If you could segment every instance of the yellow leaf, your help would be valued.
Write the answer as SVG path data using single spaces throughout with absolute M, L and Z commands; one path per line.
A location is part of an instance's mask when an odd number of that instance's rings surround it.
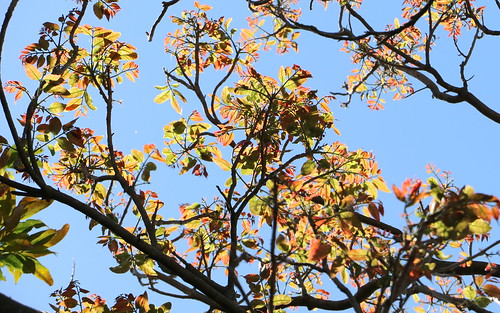
M 226 171 L 230 171 L 232 167 L 231 163 L 230 163 L 226 160 L 222 158 L 213 158 L 212 161 L 218 165 L 222 170 Z
M 166 90 L 159 94 L 154 98 L 154 102 L 159 104 L 163 103 L 171 98 L 172 92 L 171 94 L 171 90 Z
M 368 255 L 369 253 L 367 250 L 363 249 L 353 249 L 348 251 L 348 255 L 352 260 L 357 261 L 365 261 L 368 259 Z
M 23 213 L 21 217 L 21 219 L 25 219 L 30 217 L 33 215 L 49 206 L 53 201 L 54 200 L 38 199 L 40 198 L 30 197 L 25 197 L 20 201 L 19 206 L 25 207 L 25 211 Z
M 26 74 L 30 79 L 35 80 L 40 80 L 42 76 L 42 74 L 33 64 L 27 63 L 24 66 L 24 67 Z
M 174 109 L 178 114 L 182 114 L 182 110 L 176 98 L 174 97 L 172 97 L 171 100 L 171 104 Z
M 43 246 L 48 247 L 49 247 L 53 246 L 62 240 L 66 235 L 69 230 L 70 227 L 69 224 L 64 224 L 62 228 L 61 229 L 56 231 L 53 237 Z
M 286 295 L 281 294 L 279 295 L 275 295 L 273 299 L 273 304 L 277 306 L 285 305 L 289 304 L 292 300 L 292 298 L 291 297 Z
M 53 279 L 48 269 L 36 260 L 34 260 L 35 264 L 35 271 L 34 275 L 38 278 L 46 283 L 51 286 L 53 285 Z
M 391 193 L 391 191 L 387 186 L 385 182 L 382 177 L 379 176 L 372 181 L 375 186 L 376 186 L 378 190 L 383 191 L 381 192 Z
M 395 28 L 399 28 L 400 27 L 400 23 L 398 19 L 399 18 L 394 18 L 394 24 Z

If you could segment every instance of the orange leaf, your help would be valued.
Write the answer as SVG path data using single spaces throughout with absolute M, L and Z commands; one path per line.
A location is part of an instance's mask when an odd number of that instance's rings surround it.
M 136 308 L 141 309 L 147 312 L 148 310 L 149 312 L 149 306 L 148 295 L 146 291 L 143 294 L 138 296 L 135 300 L 135 304 Z
M 203 118 L 199 112 L 195 110 L 191 115 L 190 118 L 192 121 L 203 121 Z
M 308 260 L 311 261 L 318 261 L 326 257 L 327 257 L 331 250 L 331 246 L 327 243 L 323 243 L 321 239 L 312 239 L 310 243 L 310 246 L 308 256 Z
M 397 187 L 394 185 L 393 184 L 392 188 L 398 200 L 405 202 L 406 198 L 402 190 L 401 190 Z
M 195 1 L 194 6 L 199 9 L 204 11 L 208 11 L 208 10 L 212 9 L 212 7 L 208 5 L 202 5 L 197 1 Z

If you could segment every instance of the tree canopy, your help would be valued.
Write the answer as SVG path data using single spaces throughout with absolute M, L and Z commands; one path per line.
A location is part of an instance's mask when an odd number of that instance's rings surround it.
M 25 274 L 31 274 L 52 286 L 52 276 L 40 257 L 53 253 L 70 229 L 69 223 L 55 230 L 34 215 L 52 205 L 78 211 L 91 229 L 99 229 L 98 245 L 106 246 L 116 263 L 111 272 L 132 275 L 151 293 L 165 295 L 164 303 L 149 303 L 148 293 L 116 295 L 116 299 L 104 299 L 84 289 L 76 279 L 54 292 L 51 306 L 55 312 L 140 312 L 163 313 L 177 310 L 175 298 L 189 299 L 204 304 L 207 312 L 287 312 L 296 308 L 379 313 L 407 311 L 488 312 L 500 296 L 497 246 L 500 241 L 490 239 L 500 215 L 500 199 L 475 190 L 470 185 L 456 186 L 448 173 L 429 164 L 430 178 L 409 178 L 398 185 L 388 186 L 371 151 L 352 150 L 342 143 L 334 111 L 363 100 L 371 110 L 382 110 L 387 99 L 402 100 L 421 92 L 441 102 L 470 104 L 489 123 L 500 123 L 500 115 L 472 88 L 473 76 L 481 76 L 481 70 L 469 71 L 479 41 L 500 35 L 488 21 L 500 7 L 468 0 L 409 1 L 394 6 L 401 14 L 389 21 L 374 20 L 364 9 L 371 1 L 349 0 L 246 0 L 246 12 L 234 12 L 239 20 L 213 13 L 221 1 L 193 2 L 174 0 L 147 4 L 159 8 L 146 35 L 149 41 L 163 41 L 168 63 L 157 66 L 164 76 L 164 83 L 150 82 L 157 90 L 154 103 L 169 105 L 179 118 L 163 121 L 162 140 L 152 140 L 125 152 L 115 140 L 124 125 L 135 123 L 115 113 L 127 100 L 116 96 L 141 77 L 137 59 L 142 52 L 125 40 L 119 30 L 105 27 L 117 14 L 133 14 L 121 9 L 119 0 L 73 0 L 75 8 L 42 25 L 38 37 L 26 45 L 19 57 L 26 75 L 24 80 L 10 80 L 1 72 L 0 100 L 5 126 L 0 134 L 0 281 L 8 271 L 16 282 Z M 340 85 L 331 84 L 327 93 L 314 87 L 314 73 L 301 65 L 301 36 L 331 41 L 339 52 L 349 55 L 352 71 L 344 76 Z M 174 188 L 177 174 L 192 175 L 193 186 L 205 184 L 204 178 L 216 176 L 219 182 L 207 189 L 207 196 L 176 207 L 161 195 L 167 179 Z M 456 71 L 445 71 L 433 58 L 445 41 L 457 56 Z M 19 0 L 10 0 L 0 31 L 0 59 L 7 44 L 6 37 Z M 402 206 L 398 223 L 388 217 L 379 193 L 391 193 Z M 265 53 L 283 56 L 294 54 L 292 64 L 261 63 Z M 27 308 L 1 296 L 0 301 L 21 311 Z M 156 29 L 167 23 L 170 31 L 163 37 Z M 13 103 L 24 105 L 20 116 L 13 113 Z M 171 9 L 182 6 L 182 13 L 169 16 Z M 99 26 L 86 24 L 97 19 Z M 92 111 L 102 112 L 101 120 Z

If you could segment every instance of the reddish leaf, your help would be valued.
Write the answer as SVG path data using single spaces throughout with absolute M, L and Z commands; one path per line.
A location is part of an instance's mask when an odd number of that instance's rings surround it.
M 312 239 L 310 243 L 308 258 L 309 261 L 318 261 L 326 257 L 327 257 L 331 250 L 331 246 L 329 244 L 325 243 L 320 239 Z

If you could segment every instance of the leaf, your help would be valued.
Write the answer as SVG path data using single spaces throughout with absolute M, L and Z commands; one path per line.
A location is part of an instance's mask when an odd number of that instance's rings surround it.
M 62 103 L 58 102 L 53 102 L 49 107 L 49 111 L 52 113 L 56 113 L 54 114 L 60 113 L 65 111 L 66 105 Z
M 402 190 L 401 190 L 397 187 L 394 185 L 393 184 L 392 188 L 394 192 L 395 196 L 396 194 L 397 199 L 403 202 L 407 201 L 406 200 L 406 197 Z
M 70 228 L 70 225 L 68 224 L 64 224 L 61 229 L 56 231 L 54 235 L 44 246 L 48 248 L 55 245 L 61 241 L 66 235 Z
M 145 312 L 149 311 L 149 304 L 147 291 L 146 290 L 143 294 L 138 296 L 135 300 L 135 306 L 136 308 L 144 310 Z
M 494 285 L 490 284 L 485 284 L 482 288 L 483 290 L 488 296 L 498 298 L 500 299 L 500 288 Z
M 154 265 L 155 267 L 154 261 L 150 259 L 148 259 L 143 263 L 139 265 L 139 269 L 149 276 L 157 276 L 157 272 L 154 269 Z
M 475 288 L 471 286 L 468 286 L 463 289 L 463 293 L 464 297 L 471 300 L 475 299 L 477 294 Z
M 280 234 L 276 239 L 276 244 L 279 250 L 286 253 L 289 252 L 290 248 L 289 243 L 285 236 L 282 234 Z
M 168 100 L 172 97 L 172 93 L 171 90 L 166 90 L 161 93 L 154 98 L 154 102 L 160 104 L 165 102 Z
M 301 174 L 304 175 L 308 175 L 312 173 L 315 170 L 316 166 L 316 162 L 313 160 L 308 160 L 302 165 L 301 170 Z
M 478 235 L 487 234 L 492 228 L 488 222 L 482 219 L 477 219 L 470 223 L 469 225 L 469 229 L 473 235 L 474 234 Z
M 57 135 L 61 130 L 62 128 L 62 124 L 59 118 L 58 117 L 54 117 L 50 119 L 49 124 L 49 130 L 53 135 Z
M 249 202 L 249 209 L 251 213 L 257 215 L 261 216 L 265 214 L 265 213 L 269 208 L 269 206 L 265 200 L 266 198 L 256 196 L 252 198 Z
M 53 279 L 48 269 L 44 266 L 37 260 L 35 258 L 35 271 L 34 276 L 38 278 L 46 283 L 51 286 L 53 285 Z
M 387 186 L 383 178 L 379 176 L 371 181 L 373 182 L 373 183 L 377 188 L 378 189 L 383 192 L 389 193 L 391 192 L 389 188 Z
M 195 1 L 194 6 L 199 9 L 203 11 L 207 11 L 211 9 L 212 9 L 212 7 L 208 5 L 202 5 L 197 1 Z
M 231 163 L 230 163 L 226 160 L 222 158 L 213 158 L 212 161 L 218 165 L 222 170 L 226 171 L 230 171 L 232 167 Z
M 84 93 L 84 98 L 85 102 L 90 109 L 92 110 L 96 110 L 97 108 L 93 105 L 93 101 L 90 95 L 86 90 Z
M 53 201 L 53 200 L 42 199 L 31 197 L 25 197 L 20 201 L 19 206 L 24 206 L 25 210 L 21 217 L 21 219 L 25 219 L 30 217 L 49 206 Z
M 380 214 L 377 205 L 375 203 L 371 202 L 368 206 L 368 210 L 370 214 L 373 218 L 379 222 L 380 222 Z
M 331 247 L 329 244 L 325 243 L 320 239 L 316 238 L 311 240 L 308 255 L 308 260 L 311 261 L 318 261 L 328 256 L 331 251 Z
M 33 80 L 40 80 L 42 76 L 42 73 L 34 65 L 29 63 L 25 63 L 24 65 L 24 69 L 28 78 L 32 79 Z
M 97 1 L 93 6 L 93 11 L 95 15 L 98 19 L 102 19 L 103 18 L 104 6 L 102 2 L 101 1 Z
M 292 299 L 290 296 L 281 294 L 282 295 L 275 295 L 273 298 L 273 303 L 275 306 L 279 306 L 288 305 L 290 302 L 291 304 Z
M 60 148 L 66 151 L 70 152 L 74 152 L 75 150 L 75 148 L 71 142 L 67 139 L 63 137 L 57 139 L 57 142 Z
M 350 258 L 355 261 L 364 261 L 368 260 L 369 256 L 369 251 L 364 249 L 351 249 L 353 250 L 349 250 L 348 253 L 349 258 Z
M 128 272 L 131 266 L 132 265 L 128 262 L 124 262 L 120 265 L 113 267 L 108 268 L 114 273 L 121 274 Z
M 176 98 L 175 97 L 171 97 L 171 105 L 178 114 L 182 114 L 182 110 Z

